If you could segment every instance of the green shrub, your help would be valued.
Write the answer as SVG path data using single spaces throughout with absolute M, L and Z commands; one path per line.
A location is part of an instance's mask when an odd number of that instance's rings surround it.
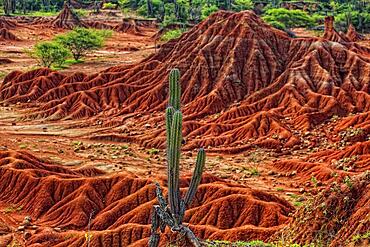
M 311 27 L 315 25 L 315 20 L 304 11 L 300 10 L 289 10 L 282 8 L 278 8 L 276 9 L 271 9 L 267 10 L 263 17 L 263 19 L 267 22 L 271 24 L 272 23 L 276 25 L 277 22 L 282 23 L 280 24 L 277 24 L 281 27 L 281 24 L 282 24 L 287 28 L 300 27 Z
M 213 13 L 218 11 L 218 7 L 215 5 L 211 5 L 209 6 L 205 6 L 203 7 L 201 12 L 202 18 L 203 19 L 207 18 L 207 17 Z
M 89 11 L 84 9 L 74 9 L 74 13 L 78 15 L 76 16 L 82 17 L 86 17 L 89 13 Z
M 101 31 L 97 31 L 93 29 L 80 28 L 76 28 L 66 34 L 56 36 L 55 40 L 61 44 L 65 47 L 69 49 L 72 54 L 74 59 L 78 60 L 84 56 L 89 52 L 97 49 L 102 47 L 105 38 L 106 32 L 102 33 Z
M 105 29 L 101 29 L 103 30 L 94 30 L 96 33 L 98 35 L 104 38 L 104 39 L 109 38 L 113 35 L 113 31 L 111 30 Z
M 181 29 L 173 29 L 175 30 L 170 30 L 164 33 L 161 37 L 161 41 L 166 41 L 166 42 L 170 40 L 175 39 L 181 36 L 183 32 Z
M 116 9 L 117 8 L 117 4 L 112 3 L 108 2 L 109 3 L 104 3 L 103 5 L 103 9 Z
M 41 66 L 50 67 L 55 65 L 60 66 L 64 64 L 66 59 L 71 55 L 68 49 L 67 49 L 62 45 L 56 42 L 52 42 L 48 41 L 49 42 L 41 42 L 36 44 L 33 49 L 31 53 L 39 62 Z
M 269 24 L 275 28 L 281 30 L 286 30 L 286 27 L 284 23 L 277 21 L 270 21 Z

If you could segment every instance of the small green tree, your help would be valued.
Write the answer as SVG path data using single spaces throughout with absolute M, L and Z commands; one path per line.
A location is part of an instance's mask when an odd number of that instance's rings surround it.
M 48 41 L 49 42 L 41 42 L 36 44 L 31 52 L 34 57 L 39 61 L 40 65 L 47 67 L 56 66 L 54 65 L 60 66 L 64 64 L 67 57 L 71 55 L 68 49 L 67 49 L 62 45 L 56 42 L 52 42 Z
M 89 52 L 97 49 L 102 47 L 104 42 L 105 36 L 97 31 L 92 29 L 82 28 L 76 28 L 66 34 L 56 36 L 55 41 L 61 44 L 65 47 L 69 49 L 72 54 L 74 59 L 78 60 L 84 56 Z
M 315 25 L 315 20 L 304 11 L 300 10 L 290 10 L 282 8 L 278 8 L 276 9 L 271 9 L 267 10 L 263 17 L 264 20 L 269 23 L 279 28 L 284 27 L 284 26 L 289 29 L 295 27 L 311 27 Z
M 175 30 L 170 30 L 166 32 L 161 36 L 160 40 L 163 41 L 167 42 L 167 41 L 178 38 L 182 35 L 184 31 L 180 29 L 173 29 Z

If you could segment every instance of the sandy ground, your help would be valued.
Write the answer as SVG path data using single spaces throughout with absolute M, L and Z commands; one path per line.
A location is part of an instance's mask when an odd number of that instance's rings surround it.
M 92 52 L 84 58 L 84 63 L 74 64 L 63 70 L 61 72 L 70 73 L 78 71 L 86 73 L 93 73 L 121 64 L 130 64 L 135 63 L 148 56 L 155 51 L 154 46 L 154 41 L 152 37 L 156 31 L 154 28 L 142 28 L 143 36 L 137 36 L 129 34 L 117 32 L 113 32 L 112 38 L 107 39 L 103 48 Z M 0 41 L 0 58 L 9 58 L 13 63 L 6 64 L 2 64 L 0 68 L 0 80 L 8 73 L 15 70 L 25 71 L 37 68 L 39 66 L 37 61 L 31 57 L 27 51 L 31 50 L 34 45 L 40 41 L 51 40 L 56 35 L 67 32 L 69 30 L 44 28 L 42 25 L 29 25 L 23 24 L 19 27 L 10 31 L 18 37 L 21 41 Z

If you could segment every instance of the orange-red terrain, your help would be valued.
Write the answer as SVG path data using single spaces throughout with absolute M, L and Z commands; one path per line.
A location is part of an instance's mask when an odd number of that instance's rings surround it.
M 155 54 L 135 65 L 117 66 L 92 75 L 66 76 L 50 70 L 42 69 L 24 73 L 16 72 L 9 74 L 0 88 L 0 100 L 10 103 L 25 102 L 37 103 L 37 108 L 27 114 L 28 119 L 45 118 L 50 120 L 90 118 L 92 123 L 101 118 L 106 126 L 124 126 L 134 118 L 139 118 L 137 129 L 147 124 L 153 126 L 136 133 L 124 134 L 121 129 L 114 132 L 93 137 L 103 139 L 133 141 L 147 146 L 164 147 L 163 110 L 166 106 L 168 69 L 178 66 L 182 73 L 182 99 L 185 116 L 184 131 L 187 141 L 184 149 L 192 149 L 200 146 L 212 147 L 214 151 L 231 152 L 239 152 L 255 146 L 275 148 L 290 148 L 303 143 L 302 133 L 329 119 L 334 115 L 345 116 L 351 114 L 363 114 L 367 115 L 370 108 L 369 99 L 370 62 L 369 50 L 352 42 L 337 43 L 326 39 L 314 38 L 304 38 L 294 39 L 262 22 L 256 15 L 246 12 L 235 14 L 220 11 L 186 33 L 178 40 L 168 42 Z M 336 33 L 329 35 L 325 33 L 326 37 L 337 39 Z
M 1 190 L 0 202 L 15 205 L 22 205 L 22 211 L 26 211 L 34 220 L 32 223 L 38 226 L 36 230 L 28 229 L 33 233 L 27 241 L 27 246 L 71 246 L 83 246 L 85 242 L 84 232 L 87 228 L 90 212 L 94 215 L 91 225 L 93 235 L 92 246 L 146 246 L 150 231 L 149 218 L 152 207 L 156 202 L 154 181 L 139 178 L 133 175 L 123 173 L 108 176 L 104 172 L 92 167 L 87 167 L 83 169 L 69 169 L 62 166 L 45 163 L 26 152 L 6 151 L 0 151 L 0 158 Z M 189 223 L 191 227 L 200 238 L 226 239 L 231 240 L 258 238 L 265 238 L 289 220 L 288 215 L 292 210 L 292 206 L 284 200 L 270 194 L 246 187 L 226 183 L 213 176 L 205 175 L 191 208 L 187 210 L 184 221 Z M 5 230 L 0 242 L 6 245 L 12 241 L 13 236 L 10 230 Z M 181 183 L 184 189 L 188 184 L 190 179 L 184 178 Z M 64 229 L 65 233 L 58 233 L 54 227 Z M 157 178 L 165 186 L 165 179 Z
M 272 28 L 251 12 L 232 13 L 221 11 L 195 26 L 179 38 L 162 45 L 157 52 L 138 63 L 117 66 L 89 75 L 81 72 L 63 73 L 44 68 L 25 72 L 15 71 L 7 75 L 0 87 L 1 111 L 5 117 L 0 119 L 0 128 L 5 139 L 0 144 L 4 146 L 0 152 L 0 209 L 6 210 L 11 204 L 11 212 L 0 214 L 0 245 L 9 243 L 15 239 L 27 246 L 83 246 L 86 242 L 89 214 L 93 213 L 91 224 L 92 246 L 146 246 L 150 231 L 150 210 L 156 202 L 153 181 L 157 180 L 165 187 L 165 162 L 162 151 L 153 157 L 140 154 L 142 148 L 165 148 L 164 110 L 167 104 L 169 70 L 175 67 L 180 68 L 184 119 L 184 152 L 191 157 L 191 151 L 203 146 L 211 154 L 206 164 L 206 172 L 194 203 L 186 212 L 185 221 L 199 238 L 236 241 L 253 239 L 318 244 L 320 240 L 327 246 L 365 246 L 370 242 L 360 237 L 370 231 L 370 139 L 370 49 L 357 40 L 364 39 L 352 28 L 345 34 L 335 31 L 332 18 L 325 19 L 325 32 L 323 37 L 291 38 L 284 32 Z M 50 161 L 45 156 L 59 153 L 60 157 L 77 155 L 79 159 L 107 159 L 111 162 L 128 159 L 127 170 L 103 171 L 91 162 L 87 165 L 67 167 Z M 130 158 L 122 156 L 118 151 L 109 157 L 101 149 L 101 143 L 134 143 L 141 146 L 136 154 L 129 153 Z M 138 35 L 143 24 L 133 21 L 122 20 L 120 31 Z M 51 146 L 44 155 L 38 147 L 28 148 L 23 142 L 31 143 L 41 137 L 54 140 L 46 145 Z M 100 142 L 97 156 L 92 146 L 79 145 L 72 150 L 65 144 L 77 138 L 90 142 Z M 178 239 L 168 231 L 162 239 L 161 246 L 172 243 Z M 33 221 L 20 231 L 15 232 L 26 216 L 31 216 Z M 186 162 L 184 173 L 190 172 L 192 162 Z M 184 190 L 189 182 L 185 176 L 181 186 Z M 143 167 L 148 170 L 148 174 L 137 174 Z M 16 151 L 17 145 L 30 151 Z M 38 152 L 37 159 L 32 152 Z M 42 129 L 42 134 L 34 129 Z

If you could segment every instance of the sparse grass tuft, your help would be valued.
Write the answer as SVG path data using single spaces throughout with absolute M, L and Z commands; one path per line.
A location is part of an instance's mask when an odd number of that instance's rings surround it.
M 6 214 L 17 212 L 18 212 L 22 211 L 23 207 L 24 206 L 18 206 L 18 207 L 14 205 L 12 205 L 8 206 L 7 208 L 5 208 L 3 212 Z

